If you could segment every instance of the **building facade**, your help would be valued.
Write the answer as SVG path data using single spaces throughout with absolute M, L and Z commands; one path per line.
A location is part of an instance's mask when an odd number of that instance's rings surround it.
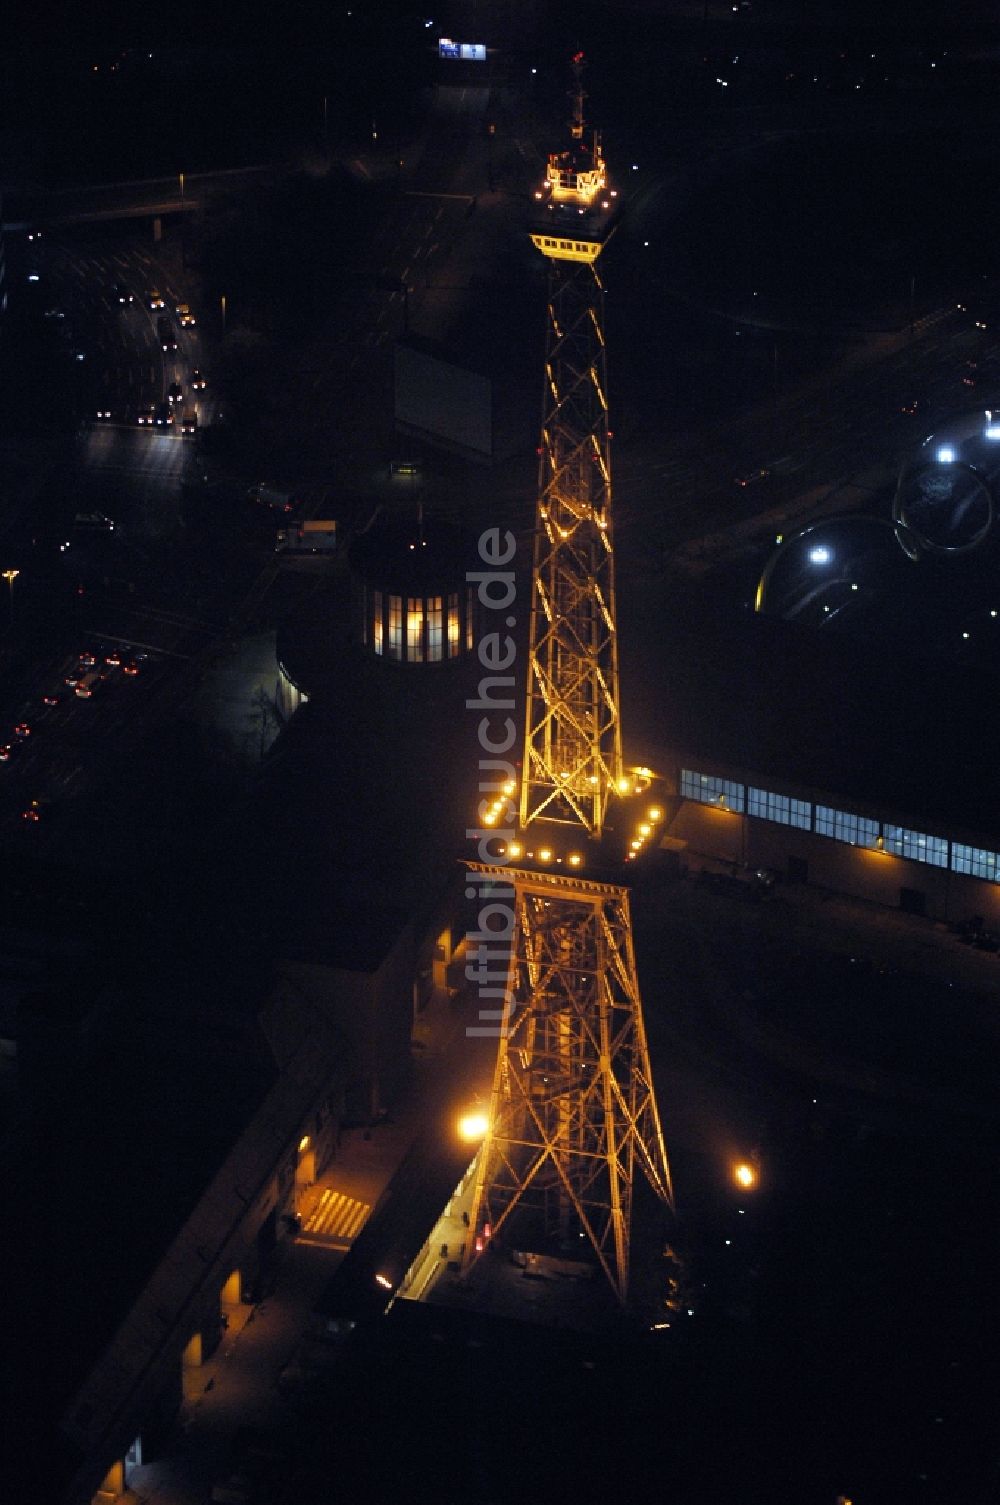
M 1000 839 L 945 823 L 756 775 L 748 769 L 680 755 L 667 776 L 672 812 L 667 834 L 675 849 L 680 842 L 688 869 L 721 862 L 737 868 L 766 869 L 790 881 L 808 883 L 957 925 L 981 919 L 986 928 L 1000 927 Z

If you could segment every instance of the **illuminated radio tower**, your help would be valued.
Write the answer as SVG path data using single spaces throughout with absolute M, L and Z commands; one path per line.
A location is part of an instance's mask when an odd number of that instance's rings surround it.
M 545 376 L 533 566 L 527 699 L 520 811 L 522 829 L 540 817 L 582 824 L 595 839 L 602 835 L 609 796 L 621 787 L 622 769 L 611 512 L 611 484 L 602 285 L 595 262 L 613 226 L 616 192 L 609 187 L 598 134 L 586 146 L 581 78 L 583 54 L 574 57 L 572 147 L 549 156 L 544 183 L 534 196 L 538 212 L 530 236 L 549 261 Z
M 497 1237 L 522 1250 L 591 1252 L 622 1303 L 627 1297 L 634 1178 L 641 1172 L 662 1204 L 673 1205 L 670 1177 L 652 1081 L 634 958 L 628 888 L 588 876 L 613 794 L 641 797 L 649 788 L 649 769 L 623 775 L 620 732 L 602 287 L 595 262 L 614 224 L 615 193 L 609 188 L 598 137 L 584 145 L 582 55 L 576 56 L 572 148 L 550 156 L 530 237 L 549 260 L 548 319 L 540 470 L 534 542 L 529 670 L 518 838 L 505 848 L 510 868 L 468 864 L 482 884 L 489 873 L 506 888 L 514 909 L 499 1048 L 487 1130 L 477 1164 L 466 1268 Z M 482 815 L 488 827 L 512 818 L 515 790 L 512 782 Z M 637 830 L 649 836 L 662 813 L 655 805 L 639 811 Z

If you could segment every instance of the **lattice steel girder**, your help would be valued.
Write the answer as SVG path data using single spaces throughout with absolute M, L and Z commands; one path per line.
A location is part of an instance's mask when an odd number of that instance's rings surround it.
M 546 1239 L 583 1233 L 621 1302 L 627 1296 L 633 1181 L 639 1171 L 662 1202 L 672 1207 L 672 1189 L 652 1079 L 633 951 L 628 889 L 587 879 L 468 863 L 472 871 L 496 873 L 512 886 L 514 911 L 505 1011 L 490 1105 L 489 1126 L 477 1164 L 467 1266 L 475 1259 L 475 1242 L 488 1224 L 491 1238 L 510 1228 L 515 1215 L 532 1217 Z
M 550 269 L 544 398 L 534 545 L 529 659 L 520 817 L 522 827 L 542 816 L 580 822 L 593 837 L 601 836 L 609 798 L 622 777 L 609 444 L 602 285 L 594 265 L 553 263 Z

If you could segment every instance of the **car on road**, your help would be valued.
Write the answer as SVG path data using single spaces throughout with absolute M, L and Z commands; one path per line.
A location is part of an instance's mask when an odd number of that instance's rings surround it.
M 128 660 L 123 665 L 123 672 L 126 676 L 133 677 L 137 676 L 140 672 L 140 665 L 134 660 Z
M 152 406 L 138 410 L 137 421 L 140 426 L 147 425 L 153 425 L 155 421 L 155 412 Z
M 25 739 L 31 735 L 31 728 L 29 724 L 25 722 L 21 722 L 14 727 L 14 731 L 16 738 Z
M 171 382 L 167 388 L 167 399 L 171 405 L 181 402 L 183 394 L 183 389 L 181 383 L 175 380 Z
M 29 804 L 22 812 L 22 819 L 27 822 L 33 824 L 40 822 L 43 813 L 44 805 L 42 801 L 33 798 Z
M 187 303 L 180 303 L 176 305 L 176 314 L 181 327 L 190 327 L 195 326 L 196 322 L 195 317 Z
M 104 663 L 109 666 L 114 667 L 120 666 L 122 661 L 120 651 L 116 648 L 110 648 L 104 656 Z
M 191 386 L 193 390 L 204 390 L 207 384 L 207 380 L 205 375 L 199 368 L 195 367 L 192 371 L 191 378 Z
M 166 401 L 162 401 L 157 406 L 155 410 L 154 419 L 155 426 L 171 426 L 174 422 L 174 414 L 170 403 Z
M 101 676 L 98 670 L 94 669 L 87 672 L 75 687 L 74 694 L 80 698 L 91 698 L 95 687 L 99 683 Z
M 123 283 L 114 283 L 112 292 L 120 304 L 129 304 L 134 302 L 134 295 Z
M 88 668 L 96 666 L 96 656 L 91 650 L 83 650 L 79 656 L 79 662 L 81 666 Z
M 169 319 L 161 315 L 157 320 L 157 331 L 163 352 L 177 351 L 177 341 L 175 332 Z
M 43 704 L 50 707 L 54 707 L 60 703 L 61 697 L 58 693 L 48 693 L 42 696 Z
M 11 744 L 2 744 L 0 747 L 0 762 L 6 762 L 10 761 L 13 752 L 13 748 Z
M 770 469 L 763 467 L 734 477 L 734 481 L 736 485 L 742 488 L 764 481 L 770 476 Z
M 193 436 L 198 432 L 198 417 L 196 412 L 187 411 L 183 414 L 181 422 L 181 434 Z
M 99 422 L 111 420 L 112 414 L 110 409 L 99 408 L 94 415 L 94 419 Z
M 165 301 L 161 293 L 157 289 L 152 289 L 148 294 L 148 301 L 150 309 L 160 309 L 165 307 Z

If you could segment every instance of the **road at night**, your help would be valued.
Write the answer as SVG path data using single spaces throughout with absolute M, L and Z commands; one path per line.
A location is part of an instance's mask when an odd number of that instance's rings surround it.
M 183 194 L 180 174 L 165 178 L 121 183 L 96 183 L 90 187 L 72 187 L 37 195 L 21 193 L 13 196 L 8 206 L 7 229 L 17 232 L 42 230 L 46 234 L 57 227 L 110 221 L 118 223 L 132 219 L 147 219 L 152 215 L 174 215 L 197 212 L 205 198 L 220 190 L 231 191 L 272 179 L 276 170 L 268 167 L 249 167 L 184 174 Z

